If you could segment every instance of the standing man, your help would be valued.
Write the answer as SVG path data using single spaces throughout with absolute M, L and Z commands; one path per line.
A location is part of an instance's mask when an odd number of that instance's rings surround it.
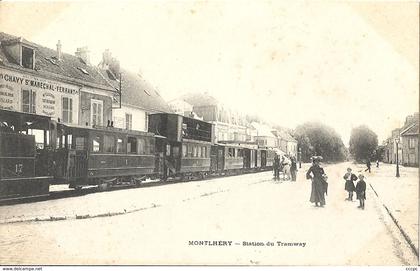
M 369 171 L 370 174 L 371 172 L 371 164 L 370 159 L 367 159 L 367 164 L 366 162 L 367 169 L 366 167 L 365 172 L 368 171 Z
M 296 161 L 295 157 L 292 157 L 291 161 L 291 165 L 290 169 L 291 173 L 291 177 L 292 181 L 296 181 L 297 167 Z

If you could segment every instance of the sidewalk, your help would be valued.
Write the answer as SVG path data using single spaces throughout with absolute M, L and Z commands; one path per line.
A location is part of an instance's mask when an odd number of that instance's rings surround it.
M 354 171 L 356 175 L 363 173 L 366 178 L 367 186 L 371 185 L 374 190 L 377 194 L 380 201 L 387 207 L 389 211 L 418 250 L 418 226 L 419 182 L 418 168 L 406 167 L 400 166 L 400 178 L 395 177 L 396 173 L 396 164 L 390 164 L 380 163 L 379 168 L 376 168 L 376 163 L 372 163 L 371 173 L 365 172 L 366 166 L 361 164 L 353 165 Z M 367 198 L 367 202 L 371 199 Z

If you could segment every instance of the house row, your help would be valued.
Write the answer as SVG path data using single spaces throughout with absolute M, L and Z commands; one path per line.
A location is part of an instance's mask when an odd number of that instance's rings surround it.
M 409 166 L 419 166 L 419 114 L 418 112 L 411 115 L 407 116 L 404 125 L 400 128 L 394 129 L 391 133 L 390 137 L 387 138 L 383 144 L 384 146 L 384 154 L 383 161 L 389 163 L 397 163 L 397 155 L 398 157 L 398 163 L 402 165 Z
M 247 144 L 255 144 L 261 147 L 276 149 L 286 155 L 297 157 L 297 141 L 286 131 L 280 131 L 260 122 L 254 121 L 250 121 L 247 116 L 229 108 L 212 96 L 206 93 L 195 93 L 193 94 L 187 94 L 170 101 L 169 105 L 174 112 L 185 116 L 196 117 L 213 124 L 215 128 L 215 141 L 222 143 L 231 143 L 233 142 Z
M 291 156 L 297 156 L 297 141 L 285 131 L 279 131 L 255 121 L 250 121 L 248 117 L 227 107 L 211 96 L 206 93 L 185 95 L 168 103 L 161 97 L 158 91 L 139 74 L 130 71 L 122 68 L 118 60 L 107 49 L 103 52 L 101 61 L 97 64 L 91 63 L 88 47 L 81 47 L 73 54 L 64 53 L 62 49 L 63 45 L 58 41 L 54 50 L 29 41 L 23 38 L 0 32 L 0 108 L 14 111 L 47 116 L 55 120 L 70 125 L 91 127 L 98 126 L 111 126 L 124 129 L 148 131 L 148 116 L 153 113 L 172 112 L 210 122 L 214 125 L 215 142 L 237 142 L 255 144 L 262 147 L 275 148 Z M 35 134 L 37 142 L 45 142 L 39 136 Z
M 170 108 L 158 92 L 139 75 L 120 68 L 119 61 L 112 57 L 110 50 L 105 51 L 101 62 L 97 65 L 91 63 L 88 48 L 84 47 L 78 48 L 74 55 L 63 52 L 61 41 L 57 42 L 55 50 L 29 41 L 23 38 L 0 32 L 0 109 L 22 112 L 47 116 L 57 121 L 72 125 L 93 127 L 112 125 L 119 128 L 147 131 L 148 119 L 149 114 L 159 112 L 171 112 Z

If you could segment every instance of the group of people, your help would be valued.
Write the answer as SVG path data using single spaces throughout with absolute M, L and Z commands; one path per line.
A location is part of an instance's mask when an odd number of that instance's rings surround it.
M 310 202 L 315 203 L 315 207 L 322 207 L 326 204 L 325 197 L 328 191 L 328 184 L 327 180 L 328 178 L 320 164 L 322 157 L 316 156 L 311 158 L 313 163 L 309 169 L 306 174 L 306 178 L 312 180 Z M 358 177 L 354 174 L 352 172 L 351 168 L 347 168 L 347 172 L 344 176 L 345 184 L 345 189 L 348 193 L 348 198 L 345 199 L 353 202 L 353 193 L 356 192 L 357 198 L 361 204 L 357 207 L 363 209 L 364 209 L 365 205 L 366 195 L 366 184 L 364 180 L 364 177 L 361 173 Z M 357 179 L 358 181 L 356 185 L 354 183 Z
M 348 198 L 346 198 L 346 200 L 351 201 L 353 201 L 353 193 L 356 192 L 357 199 L 360 201 L 360 206 L 359 204 L 358 208 L 364 209 L 365 205 L 366 193 L 366 184 L 364 180 L 364 176 L 363 174 L 359 174 L 358 178 L 354 173 L 353 175 L 352 170 L 351 168 L 347 168 L 347 172 L 343 177 L 345 181 L 345 189 L 348 193 Z M 355 187 L 354 182 L 358 180 L 359 180 Z
M 297 165 L 295 157 L 291 157 L 290 160 L 288 156 L 284 156 L 280 157 L 280 156 L 276 154 L 274 158 L 273 167 L 274 175 L 274 179 L 276 180 L 280 180 L 280 173 L 282 174 L 282 178 L 283 180 L 288 179 L 286 180 L 296 181 L 297 167 Z

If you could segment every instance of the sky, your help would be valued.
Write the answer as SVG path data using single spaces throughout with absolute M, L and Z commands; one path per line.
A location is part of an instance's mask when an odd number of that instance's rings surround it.
M 390 135 L 391 130 L 402 125 L 407 115 L 418 112 L 419 100 L 419 69 L 418 56 L 419 11 L 417 2 L 411 2 L 255 1 L 175 1 L 25 2 L 0 2 L 0 31 L 24 37 L 29 40 L 54 49 L 58 40 L 62 43 L 63 51 L 74 54 L 77 47 L 89 46 L 92 63 L 98 64 L 104 50 L 109 49 L 125 68 L 139 73 L 161 92 L 162 97 L 168 101 L 186 93 L 197 92 L 207 92 L 231 107 L 244 113 L 257 114 L 269 122 L 293 129 L 307 121 L 320 121 L 332 127 L 341 135 L 343 141 L 347 146 L 352 128 L 364 124 L 371 128 L 378 136 L 380 142 Z

